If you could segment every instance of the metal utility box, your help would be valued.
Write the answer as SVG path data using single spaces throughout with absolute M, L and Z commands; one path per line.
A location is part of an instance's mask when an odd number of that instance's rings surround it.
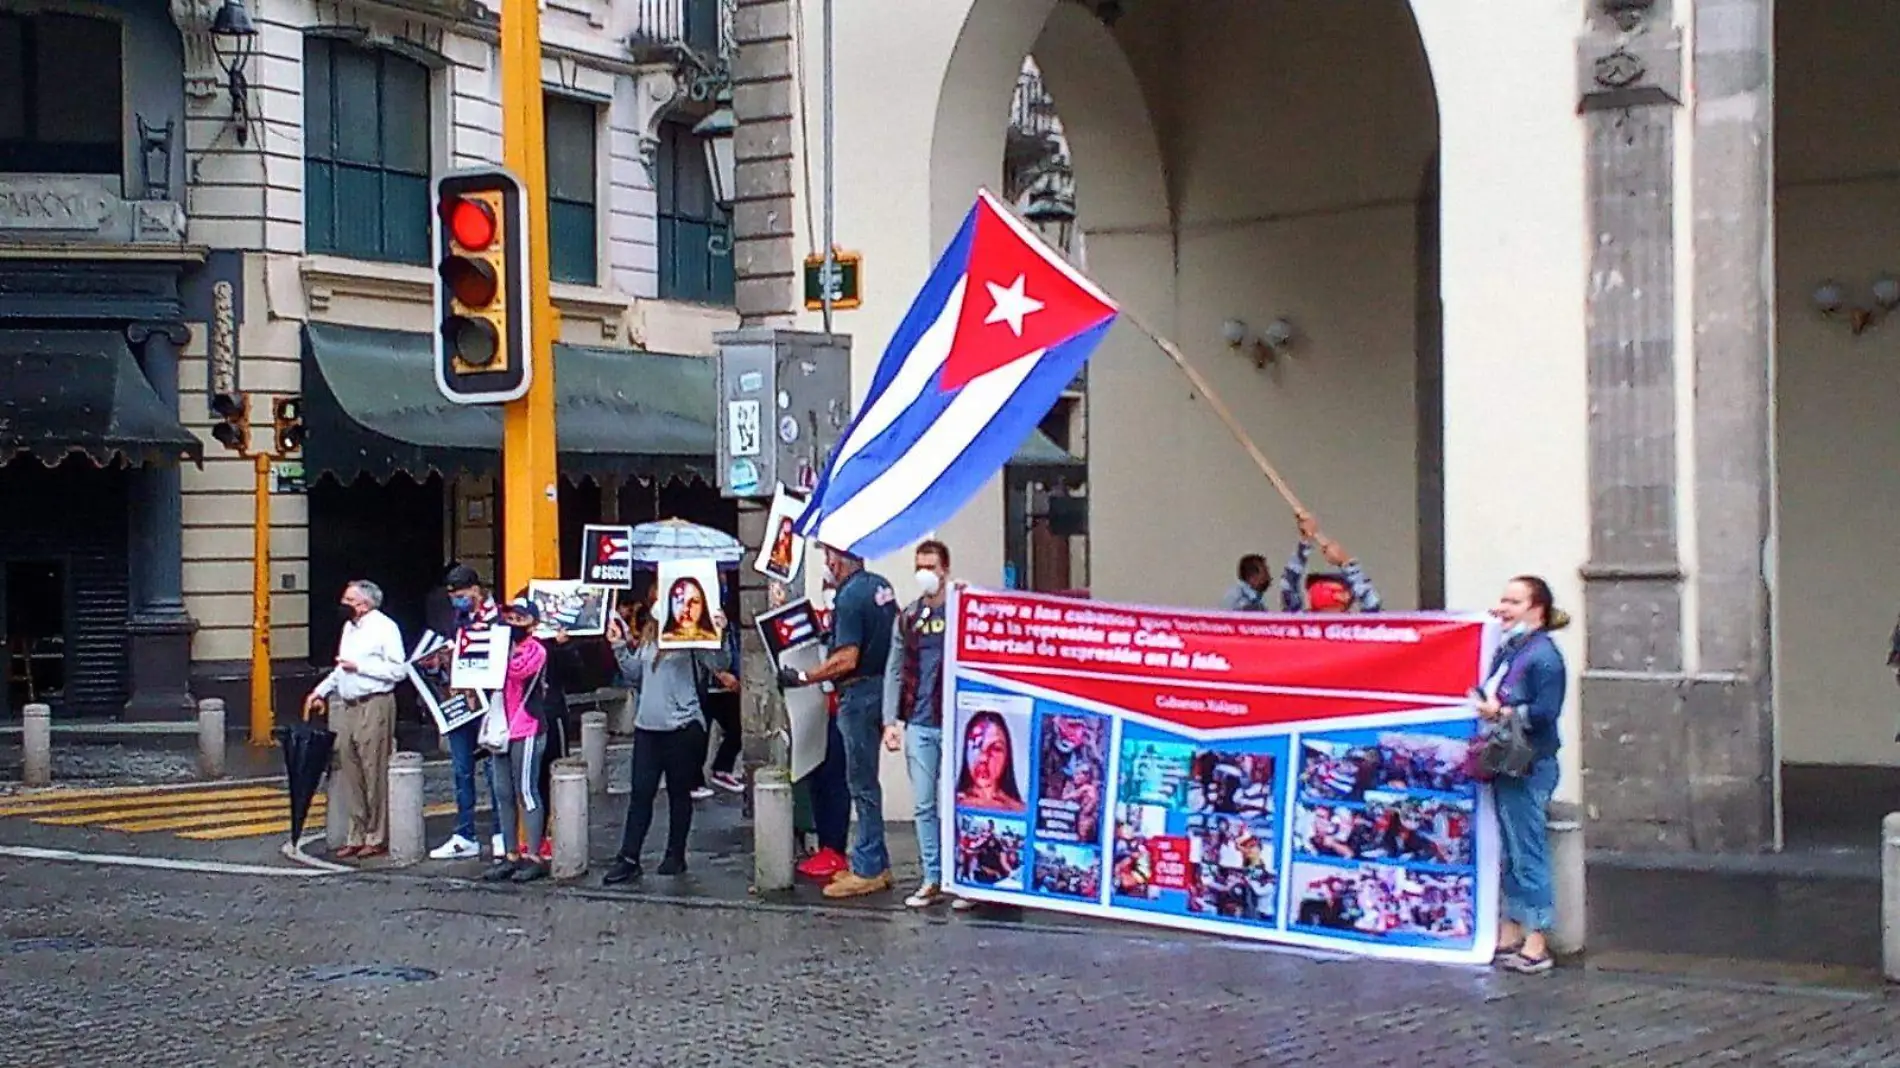
M 728 498 L 771 498 L 780 482 L 795 491 L 810 492 L 851 417 L 850 336 L 763 328 L 747 328 L 714 336 L 718 349 L 718 462 L 721 493 Z

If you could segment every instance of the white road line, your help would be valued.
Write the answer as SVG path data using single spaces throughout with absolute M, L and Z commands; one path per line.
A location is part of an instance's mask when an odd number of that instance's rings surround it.
M 220 862 L 93 853 L 19 846 L 0 846 L 0 857 L 57 862 L 82 863 L 98 865 L 231 875 L 307 877 L 321 876 L 329 872 L 303 867 L 274 867 Z

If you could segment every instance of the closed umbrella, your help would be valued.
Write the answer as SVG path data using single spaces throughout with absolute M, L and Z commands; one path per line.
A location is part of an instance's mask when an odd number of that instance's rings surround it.
M 276 733 L 284 754 L 290 810 L 290 842 L 293 849 L 301 847 L 304 824 L 317 788 L 328 768 L 336 737 L 333 731 L 310 725 L 306 711 L 305 721 L 294 726 L 279 728 Z
M 631 542 L 632 558 L 636 565 L 651 568 L 662 562 L 713 559 L 722 570 L 737 570 L 744 555 L 744 546 L 735 538 L 721 531 L 675 518 L 639 524 L 632 529 Z

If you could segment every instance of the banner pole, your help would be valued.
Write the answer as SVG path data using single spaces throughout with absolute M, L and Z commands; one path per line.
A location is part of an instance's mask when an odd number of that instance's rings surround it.
M 1309 514 L 1290 486 L 1271 464 L 1204 377 L 1191 365 L 1178 346 L 1151 328 L 1134 312 L 1124 305 L 1119 308 L 1121 317 L 1156 344 L 1186 376 L 1192 385 L 1206 400 L 1216 415 L 1249 455 L 1264 475 L 1298 517 Z

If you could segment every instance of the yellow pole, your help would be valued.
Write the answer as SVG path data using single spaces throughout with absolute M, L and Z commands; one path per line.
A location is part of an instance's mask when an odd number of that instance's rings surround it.
M 250 744 L 254 746 L 271 746 L 274 721 L 272 692 L 270 551 L 270 496 L 271 456 L 267 451 L 253 453 L 254 471 L 254 553 L 250 723 Z
M 548 288 L 550 273 L 547 185 L 538 0 L 503 0 L 500 29 L 504 162 L 525 184 L 528 200 L 528 277 L 532 294 L 531 383 L 525 398 L 505 405 L 502 482 L 504 524 L 500 592 L 504 598 L 533 579 L 560 577 L 553 349 L 558 324 Z

